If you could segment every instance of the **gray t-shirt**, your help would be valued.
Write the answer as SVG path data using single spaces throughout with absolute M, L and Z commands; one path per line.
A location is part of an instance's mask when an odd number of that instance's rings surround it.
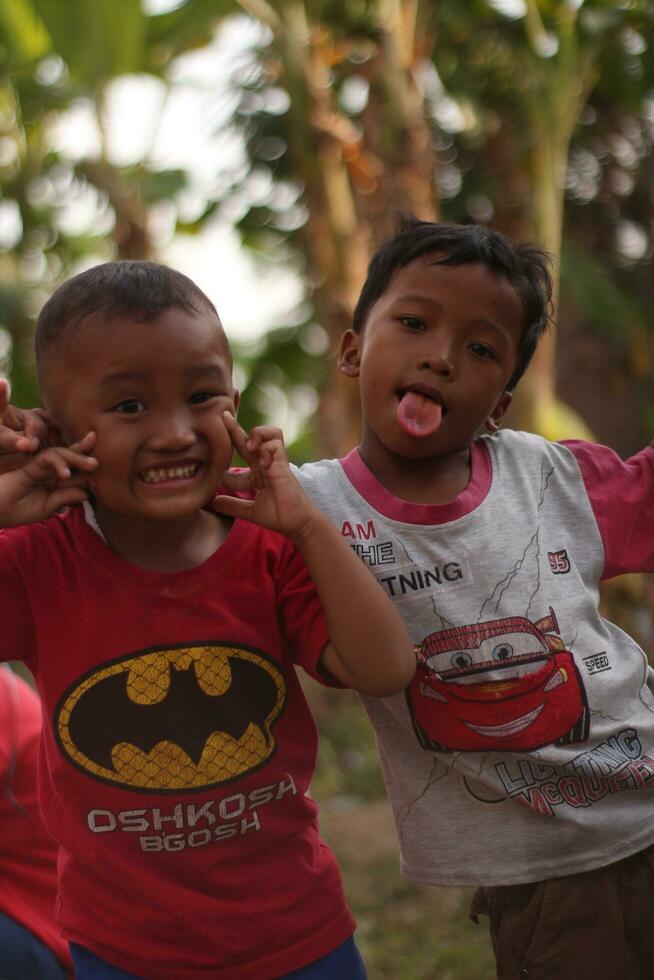
M 654 570 L 654 450 L 646 450 L 625 463 L 607 448 L 584 443 L 555 444 L 525 433 L 503 431 L 474 443 L 470 484 L 452 504 L 429 506 L 400 501 L 382 487 L 354 450 L 346 459 L 310 463 L 295 471 L 306 491 L 350 542 L 403 613 L 421 661 L 411 687 L 392 698 L 362 698 L 375 729 L 385 781 L 395 817 L 403 874 L 417 882 L 452 885 L 506 884 L 542 880 L 606 865 L 654 843 L 654 674 L 637 642 L 598 613 L 599 580 L 628 571 Z

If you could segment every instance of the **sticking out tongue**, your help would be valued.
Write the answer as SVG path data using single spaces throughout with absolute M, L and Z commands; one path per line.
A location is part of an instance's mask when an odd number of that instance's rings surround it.
M 409 391 L 402 396 L 397 409 L 397 419 L 400 426 L 407 434 L 416 437 L 427 437 L 432 435 L 439 429 L 442 419 L 442 406 L 437 402 L 417 392 Z

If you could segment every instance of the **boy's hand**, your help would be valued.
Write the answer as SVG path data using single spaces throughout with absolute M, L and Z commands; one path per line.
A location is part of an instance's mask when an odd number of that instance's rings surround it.
M 10 527 L 45 520 L 64 507 L 79 503 L 87 499 L 86 487 L 89 473 L 96 469 L 98 460 L 88 455 L 95 443 L 95 433 L 88 433 L 81 441 L 68 448 L 60 447 L 49 448 L 25 460 L 20 468 L 0 474 L 0 527 Z
M 52 428 L 51 415 L 44 409 L 21 410 L 16 408 L 9 403 L 10 391 L 8 382 L 4 379 L 0 379 L 0 474 L 25 466 L 27 454 L 33 453 L 46 444 L 47 437 Z
M 290 470 L 280 431 L 271 427 L 258 427 L 248 436 L 229 413 L 224 414 L 225 423 L 236 449 L 249 466 L 249 471 L 241 474 L 229 472 L 224 475 L 224 485 L 231 490 L 256 488 L 256 495 L 252 501 L 223 495 L 214 499 L 213 508 L 222 514 L 249 519 L 262 526 L 281 532 L 291 539 L 305 563 L 325 613 L 329 637 L 321 656 L 322 667 L 346 686 L 370 695 L 385 696 L 399 692 L 410 682 L 415 671 L 413 648 L 399 614 L 370 571 L 355 553 L 340 532 L 311 502 Z
M 235 448 L 250 468 L 240 473 L 226 472 L 223 479 L 224 487 L 234 490 L 255 489 L 253 500 L 223 495 L 216 496 L 212 504 L 214 510 L 227 516 L 244 518 L 266 528 L 280 532 L 293 539 L 305 533 L 318 513 L 290 470 L 281 430 L 268 426 L 256 427 L 249 437 L 230 412 L 224 412 L 224 421 Z

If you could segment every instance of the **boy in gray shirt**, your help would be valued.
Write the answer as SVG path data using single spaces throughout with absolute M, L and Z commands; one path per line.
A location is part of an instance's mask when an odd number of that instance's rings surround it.
M 524 432 L 498 431 L 502 417 L 547 325 L 551 288 L 546 256 L 482 227 L 409 223 L 373 257 L 350 329 L 341 340 L 340 369 L 359 383 L 364 425 L 360 446 L 343 459 L 304 465 L 298 473 L 305 490 L 341 531 L 402 611 L 419 654 L 418 673 L 406 693 L 383 699 L 362 698 L 375 728 L 400 844 L 402 873 L 421 884 L 477 886 L 471 915 L 488 911 L 500 978 L 650 978 L 654 973 L 654 676 L 642 649 L 598 612 L 599 580 L 654 568 L 654 450 L 647 448 L 625 463 L 611 449 L 578 441 L 555 443 Z

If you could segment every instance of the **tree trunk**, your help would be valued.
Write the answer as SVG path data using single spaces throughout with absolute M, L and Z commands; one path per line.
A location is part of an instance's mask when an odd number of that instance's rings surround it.
M 370 86 L 368 104 L 359 122 L 342 112 L 329 81 L 329 68 L 337 46 L 324 26 L 309 22 L 304 5 L 289 2 L 282 9 L 282 56 L 286 81 L 291 99 L 289 144 L 295 171 L 303 175 L 309 216 L 302 234 L 316 315 L 330 337 L 330 374 L 322 395 L 318 418 L 318 451 L 325 456 L 341 456 L 358 442 L 360 430 L 358 394 L 355 385 L 340 374 L 336 360 L 341 334 L 351 326 L 351 315 L 365 277 L 371 252 L 394 231 L 395 210 L 413 213 L 424 219 L 434 219 L 439 211 L 435 186 L 436 160 L 429 127 L 414 76 L 417 58 L 428 56 L 433 45 L 428 33 L 416 34 L 422 7 L 416 0 L 393 0 L 378 7 L 377 42 L 373 56 L 357 72 L 365 75 Z
M 559 288 L 559 270 L 561 253 L 566 171 L 570 142 L 581 111 L 596 80 L 595 53 L 593 49 L 581 51 L 576 20 L 577 12 L 570 4 L 559 22 L 557 57 L 549 59 L 539 55 L 539 40 L 542 28 L 535 0 L 529 0 L 526 28 L 537 61 L 535 74 L 540 81 L 532 92 L 528 92 L 525 100 L 530 146 L 529 170 L 533 192 L 533 239 L 549 253 L 553 262 L 552 325 L 541 341 L 528 370 L 518 387 L 507 421 L 508 425 L 540 433 L 550 439 L 590 436 L 589 429 L 578 415 L 557 399 L 555 358 Z

